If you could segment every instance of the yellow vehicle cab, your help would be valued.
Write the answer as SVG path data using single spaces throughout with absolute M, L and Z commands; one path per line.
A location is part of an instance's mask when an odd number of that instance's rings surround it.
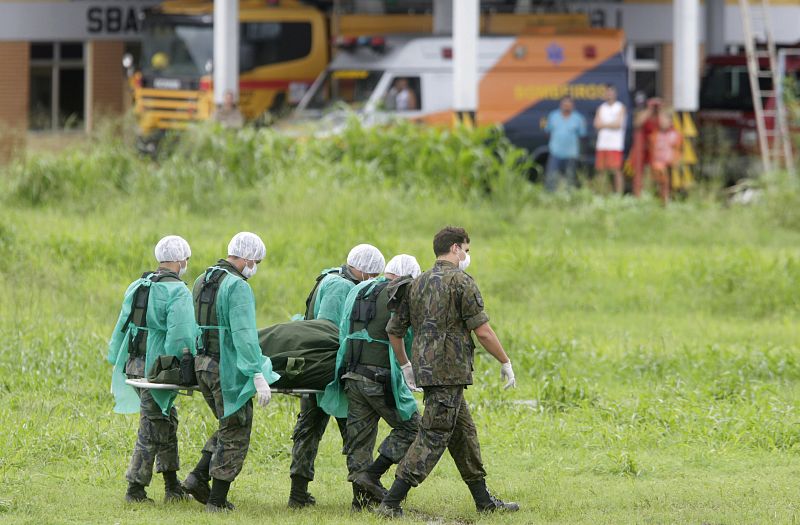
M 209 119 L 214 112 L 212 79 L 213 63 L 213 1 L 172 0 L 146 11 L 143 26 L 141 67 L 131 78 L 135 112 L 139 125 L 140 136 L 145 138 L 169 129 L 181 129 L 191 122 Z M 240 85 L 239 108 L 246 120 L 255 120 L 272 110 L 298 103 L 307 89 L 328 63 L 328 43 L 326 17 L 315 8 L 285 0 L 276 5 L 262 1 L 241 0 L 240 5 Z

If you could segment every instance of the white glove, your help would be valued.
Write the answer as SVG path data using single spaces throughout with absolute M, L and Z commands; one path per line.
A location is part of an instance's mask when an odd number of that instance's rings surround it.
M 405 382 L 409 388 L 412 392 L 418 392 L 422 390 L 416 386 L 415 379 L 413 369 L 411 364 L 412 363 L 408 362 L 400 367 L 403 374 Z
M 501 369 L 501 379 L 505 381 L 504 389 L 515 388 L 516 384 L 515 375 L 513 371 L 511 361 L 502 364 Z
M 262 373 L 258 373 L 253 376 L 254 384 L 257 392 L 256 395 L 258 406 L 264 407 L 268 405 L 271 399 L 271 390 Z

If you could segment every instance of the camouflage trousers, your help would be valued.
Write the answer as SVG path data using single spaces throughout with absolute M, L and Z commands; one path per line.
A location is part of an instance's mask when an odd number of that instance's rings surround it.
M 384 395 L 384 385 L 368 380 L 344 379 L 345 383 L 344 387 L 349 403 L 346 431 L 345 450 L 347 456 L 348 480 L 352 482 L 357 474 L 365 470 L 373 462 L 373 452 L 376 441 L 380 418 L 385 421 L 393 429 L 380 445 L 379 453 L 396 463 L 402 459 L 417 434 L 419 423 L 419 414 L 415 412 L 408 421 L 401 420 L 396 409 L 387 405 Z
M 290 473 L 291 477 L 300 477 L 310 481 L 314 479 L 314 465 L 320 443 L 328 424 L 330 416 L 319 407 L 315 396 L 301 398 L 300 405 L 300 410 L 292 437 L 293 443 Z M 346 438 L 345 430 L 346 418 L 336 418 L 343 443 Z
M 447 449 L 450 453 L 463 480 L 467 483 L 485 478 L 486 473 L 483 467 L 476 428 L 464 397 L 464 386 L 448 386 L 424 387 L 424 411 L 416 437 L 398 467 L 395 475 L 415 487 L 427 477 Z
M 209 472 L 210 477 L 225 481 L 232 482 L 241 471 L 249 448 L 253 416 L 253 409 L 252 400 L 248 400 L 246 404 L 235 413 L 227 417 L 222 417 L 224 413 L 224 406 L 220 380 L 218 372 L 204 370 L 197 370 L 198 384 L 206 402 L 213 411 L 219 422 L 218 430 L 206 441 L 203 451 L 211 454 L 211 462 Z
M 150 484 L 153 473 L 153 467 L 155 462 L 157 472 L 174 471 L 179 470 L 179 461 L 177 433 L 178 423 L 177 411 L 175 407 L 171 407 L 168 417 L 164 415 L 160 407 L 153 398 L 149 390 L 143 389 L 135 389 L 140 399 L 140 417 L 137 438 L 130 464 L 126 474 L 126 480 L 130 483 L 136 483 L 146 487 Z M 139 378 L 143 376 L 129 373 L 128 378 Z

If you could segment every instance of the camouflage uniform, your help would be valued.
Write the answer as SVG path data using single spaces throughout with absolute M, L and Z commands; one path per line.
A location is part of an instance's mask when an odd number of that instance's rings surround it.
M 393 429 L 379 446 L 379 454 L 389 459 L 396 464 L 403 458 L 417 433 L 420 418 L 418 413 L 414 413 L 408 421 L 401 421 L 396 409 L 387 405 L 383 385 L 365 378 L 357 379 L 352 373 L 345 381 L 345 390 L 349 403 L 346 431 L 345 451 L 347 455 L 348 481 L 354 481 L 357 474 L 366 470 L 373 460 L 373 453 L 378 431 L 378 424 L 381 418 Z M 366 366 L 366 368 L 378 370 L 378 367 Z
M 433 268 L 415 279 L 387 327 L 387 333 L 402 338 L 410 325 L 415 330 L 411 359 L 416 378 L 416 384 L 424 390 L 424 411 L 416 437 L 397 469 L 397 477 L 415 487 L 427 477 L 443 454 L 445 449 L 449 450 L 465 482 L 481 481 L 486 475 L 482 462 L 476 429 L 464 397 L 464 390 L 472 381 L 474 347 L 471 331 L 489 321 L 483 309 L 483 301 L 477 286 L 472 278 L 448 261 L 438 260 Z
M 316 397 L 303 397 L 300 402 L 300 410 L 292 437 L 293 443 L 290 476 L 312 481 L 315 473 L 314 466 L 320 443 L 331 417 L 319 407 Z M 319 287 L 316 287 L 308 298 L 307 309 L 304 318 L 308 320 L 315 319 L 314 308 L 317 298 Z M 348 267 L 344 264 L 340 273 L 341 277 L 355 283 L 359 281 L 350 272 Z M 335 418 L 344 444 L 346 437 L 346 419 Z
M 152 478 L 154 461 L 158 473 L 179 470 L 179 459 L 177 434 L 178 420 L 176 407 L 172 406 L 169 412 L 169 416 L 165 416 L 159 406 L 153 398 L 149 390 L 136 388 L 140 401 L 140 418 L 137 439 L 131 461 L 126 474 L 126 480 L 130 483 L 134 483 L 144 486 L 149 486 Z M 145 377 L 145 356 L 129 358 L 124 370 L 128 378 L 137 379 Z
M 347 434 L 345 449 L 349 474 L 348 478 L 351 482 L 372 463 L 379 422 L 383 418 L 392 429 L 379 448 L 379 453 L 395 464 L 401 460 L 416 435 L 419 423 L 419 414 L 415 412 L 407 422 L 401 419 L 394 405 L 395 399 L 387 400 L 387 396 L 391 396 L 391 390 L 386 390 L 385 385 L 369 378 L 384 376 L 386 382 L 391 382 L 391 369 L 389 354 L 393 350 L 384 341 L 388 340 L 386 326 L 391 316 L 389 308 L 389 287 L 385 286 L 375 298 L 375 316 L 367 322 L 351 319 L 351 333 L 365 328 L 372 341 L 349 339 L 344 359 L 349 371 L 342 376 L 348 401 Z
M 219 421 L 219 427 L 203 446 L 203 453 L 211 453 L 211 461 L 208 476 L 224 481 L 232 482 L 241 471 L 249 447 L 253 416 L 252 399 L 236 412 L 228 417 L 223 417 L 224 407 L 219 371 L 219 334 L 212 329 L 208 334 L 208 346 L 194 359 L 199 388 L 206 402 Z M 222 259 L 215 265 L 224 268 L 236 275 L 241 276 L 240 272 L 226 260 Z M 196 308 L 199 300 L 200 284 L 199 279 L 193 291 Z M 215 308 L 212 308 L 210 325 L 217 325 L 218 321 Z M 206 482 L 210 477 L 202 476 Z M 205 322 L 204 319 L 197 322 Z

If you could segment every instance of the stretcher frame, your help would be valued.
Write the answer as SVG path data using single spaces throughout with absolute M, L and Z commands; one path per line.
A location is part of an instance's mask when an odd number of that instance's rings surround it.
M 155 383 L 149 382 L 143 379 L 126 379 L 125 383 L 135 388 L 154 390 L 167 390 L 174 391 L 181 395 L 192 396 L 196 390 L 200 390 L 198 386 L 189 386 L 161 383 Z M 309 397 L 318 394 L 322 394 L 321 390 L 295 388 L 293 389 L 270 387 L 272 393 L 296 396 L 297 397 Z

